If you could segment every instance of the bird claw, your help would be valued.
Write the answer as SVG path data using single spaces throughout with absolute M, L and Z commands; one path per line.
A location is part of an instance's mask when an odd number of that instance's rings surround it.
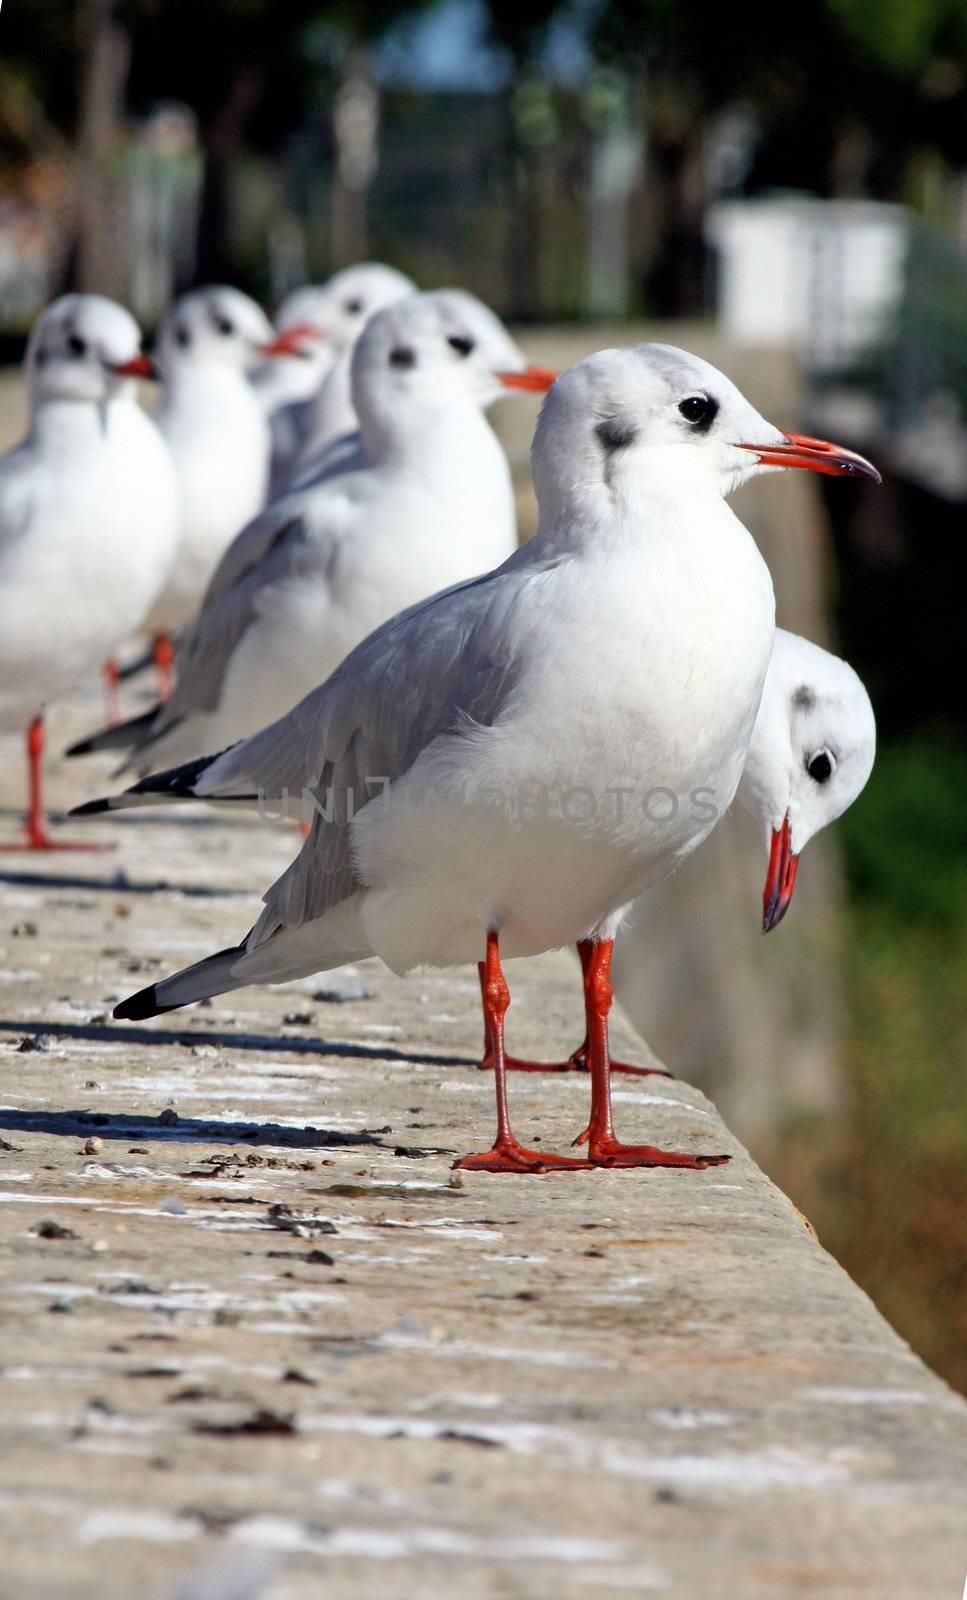
M 513 1140 L 497 1143 L 488 1151 L 462 1157 L 453 1163 L 454 1169 L 500 1173 L 539 1174 L 559 1170 L 587 1170 L 593 1165 L 589 1161 L 539 1152 L 524 1147 Z
M 117 849 L 116 845 L 89 841 L 77 842 L 55 839 L 46 834 L 29 834 L 26 840 L 0 844 L 0 853 L 49 853 L 68 852 L 97 853 Z
M 696 1154 L 665 1150 L 647 1145 L 626 1145 L 613 1138 L 591 1138 L 588 1129 L 574 1143 L 588 1143 L 588 1160 L 591 1165 L 613 1168 L 647 1167 L 698 1170 L 727 1163 L 732 1158 L 726 1154 Z

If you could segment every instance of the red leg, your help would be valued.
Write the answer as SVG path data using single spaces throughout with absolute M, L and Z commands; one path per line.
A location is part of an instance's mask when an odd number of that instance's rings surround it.
M 488 1152 L 463 1157 L 454 1163 L 455 1167 L 467 1170 L 520 1173 L 589 1168 L 589 1161 L 537 1152 L 521 1146 L 512 1133 L 507 1098 L 504 1047 L 504 1018 L 510 1002 L 510 994 L 500 965 L 498 934 L 491 930 L 488 934 L 486 961 L 479 964 L 485 1023 L 485 1050 L 491 1051 L 494 1065 L 497 1112 L 497 1132 L 493 1146 Z
M 157 633 L 153 642 L 153 654 L 156 676 L 156 684 L 158 699 L 163 702 L 170 698 L 172 692 L 175 655 L 174 645 L 170 633 L 166 631 Z
M 44 747 L 43 716 L 37 715 L 29 726 L 26 739 L 29 777 L 29 805 L 24 827 L 26 840 L 22 843 L 0 845 L 0 852 L 40 851 L 98 851 L 109 847 L 89 842 L 75 844 L 64 841 L 53 841 L 47 830 L 47 820 L 43 802 L 42 773 Z
M 115 726 L 119 722 L 118 686 L 120 673 L 117 660 L 112 657 L 106 661 L 103 670 L 107 722 L 111 726 Z
M 591 1077 L 591 1112 L 588 1128 L 575 1143 L 587 1141 L 589 1158 L 593 1164 L 610 1167 L 679 1167 L 697 1169 L 724 1163 L 730 1158 L 725 1155 L 694 1155 L 683 1152 L 667 1151 L 651 1146 L 624 1145 L 615 1137 L 612 1120 L 608 1034 L 608 1018 L 613 997 L 610 974 L 613 940 L 592 943 L 585 968 L 585 1002 L 588 1021 L 588 1058 Z
M 505 1055 L 505 1068 L 509 1071 L 549 1074 L 588 1071 L 588 1028 L 591 1024 L 586 1021 L 586 1033 L 581 1045 L 563 1061 L 546 1063 Z M 664 1068 L 648 1068 L 612 1061 L 610 1071 L 628 1075 L 645 1076 L 657 1075 L 670 1078 L 674 1075 Z M 592 945 L 590 938 L 579 941 L 577 948 L 583 972 L 586 976 Z M 485 1036 L 484 1051 L 478 1070 L 493 1070 L 494 1058 L 492 1049 Z M 480 964 L 481 986 L 483 991 L 484 977 L 484 964 Z

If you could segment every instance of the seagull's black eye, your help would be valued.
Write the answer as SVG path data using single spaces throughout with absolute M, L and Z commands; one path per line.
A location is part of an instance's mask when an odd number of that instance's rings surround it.
M 191 343 L 191 334 L 187 327 L 183 325 L 177 325 L 174 330 L 173 336 L 177 344 L 183 348 L 187 348 Z
M 236 331 L 235 323 L 232 319 L 222 313 L 215 312 L 212 317 L 213 323 L 216 330 L 221 336 L 227 337 L 233 335 Z
M 76 334 L 71 334 L 68 338 L 66 342 L 67 349 L 71 356 L 80 360 L 87 355 L 88 348 L 87 342 L 83 338 Z
M 822 750 L 806 761 L 806 770 L 810 777 L 818 784 L 825 784 L 831 776 L 834 769 L 833 759 L 827 750 Z
M 402 369 L 413 369 L 417 364 L 417 357 L 415 351 L 409 347 L 402 346 L 393 348 L 389 355 L 389 361 L 392 366 Z
M 360 298 L 352 298 L 344 301 L 343 308 L 346 313 L 352 315 L 358 315 L 364 310 L 365 302 Z
M 684 399 L 679 405 L 679 412 L 696 432 L 705 433 L 710 429 L 719 409 L 719 403 L 710 396 L 703 394 L 695 394 Z
M 466 358 L 471 354 L 475 347 L 475 341 L 467 336 L 456 335 L 452 335 L 447 337 L 447 342 L 454 351 L 462 357 Z

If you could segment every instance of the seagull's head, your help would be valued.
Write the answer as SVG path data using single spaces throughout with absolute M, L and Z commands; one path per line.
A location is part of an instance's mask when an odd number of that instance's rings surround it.
M 134 319 L 125 309 L 110 299 L 94 294 L 69 294 L 58 299 L 45 311 L 33 328 L 27 347 L 26 365 L 32 400 L 63 399 L 102 404 L 123 390 L 134 378 L 154 375 L 150 361 L 141 352 L 141 333 Z
M 372 317 L 356 345 L 352 367 L 353 401 L 365 433 L 367 427 L 395 434 L 451 413 L 455 407 L 484 409 L 510 388 L 548 388 L 556 374 L 527 366 L 524 356 L 496 317 L 482 303 L 463 291 L 444 290 L 413 294 Z
M 386 307 L 413 293 L 416 288 L 411 280 L 398 270 L 380 263 L 361 263 L 341 270 L 324 284 L 304 286 L 291 292 L 279 307 L 275 321 L 279 336 L 298 354 L 310 357 L 320 348 L 335 356 L 351 350 L 370 317 Z
M 672 346 L 649 344 L 603 351 L 571 366 L 554 384 L 543 407 L 534 445 L 534 480 L 541 505 L 595 496 L 631 501 L 649 491 L 678 494 L 696 490 L 725 495 L 759 472 L 796 467 L 833 475 L 880 477 L 864 458 L 830 443 L 780 431 L 755 409 L 728 378 L 709 363 Z
M 229 286 L 212 286 L 192 291 L 179 298 L 162 323 L 157 337 L 157 362 L 166 381 L 180 373 L 216 367 L 244 373 L 265 356 L 291 356 L 291 349 L 279 340 L 264 312 L 249 296 Z
M 782 918 L 791 903 L 800 854 L 809 839 L 844 813 L 864 789 L 873 767 L 876 742 L 875 720 L 869 697 L 859 677 L 846 662 L 798 636 L 777 629 L 773 653 L 737 798 L 758 822 L 770 856 L 763 898 L 763 931 L 770 931 Z

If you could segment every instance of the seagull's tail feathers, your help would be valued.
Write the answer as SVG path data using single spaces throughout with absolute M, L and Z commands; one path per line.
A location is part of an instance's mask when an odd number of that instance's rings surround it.
M 138 1021 L 254 983 L 282 983 L 309 976 L 373 954 L 362 931 L 357 906 L 347 904 L 336 917 L 328 916 L 298 927 L 282 928 L 260 943 L 252 943 L 253 933 L 238 945 L 222 950 L 127 998 L 116 1007 L 113 1014 L 116 1019 Z
M 230 947 L 200 961 L 155 984 L 141 990 L 118 1004 L 114 1009 L 113 1016 L 120 1020 L 140 1021 L 243 986 L 248 980 L 234 976 L 233 969 L 245 952 L 245 942 L 238 946 Z
M 124 722 L 111 725 L 74 743 L 65 751 L 66 757 L 76 757 L 107 750 L 126 750 L 139 746 L 150 736 L 159 708 L 156 704 L 143 713 Z

